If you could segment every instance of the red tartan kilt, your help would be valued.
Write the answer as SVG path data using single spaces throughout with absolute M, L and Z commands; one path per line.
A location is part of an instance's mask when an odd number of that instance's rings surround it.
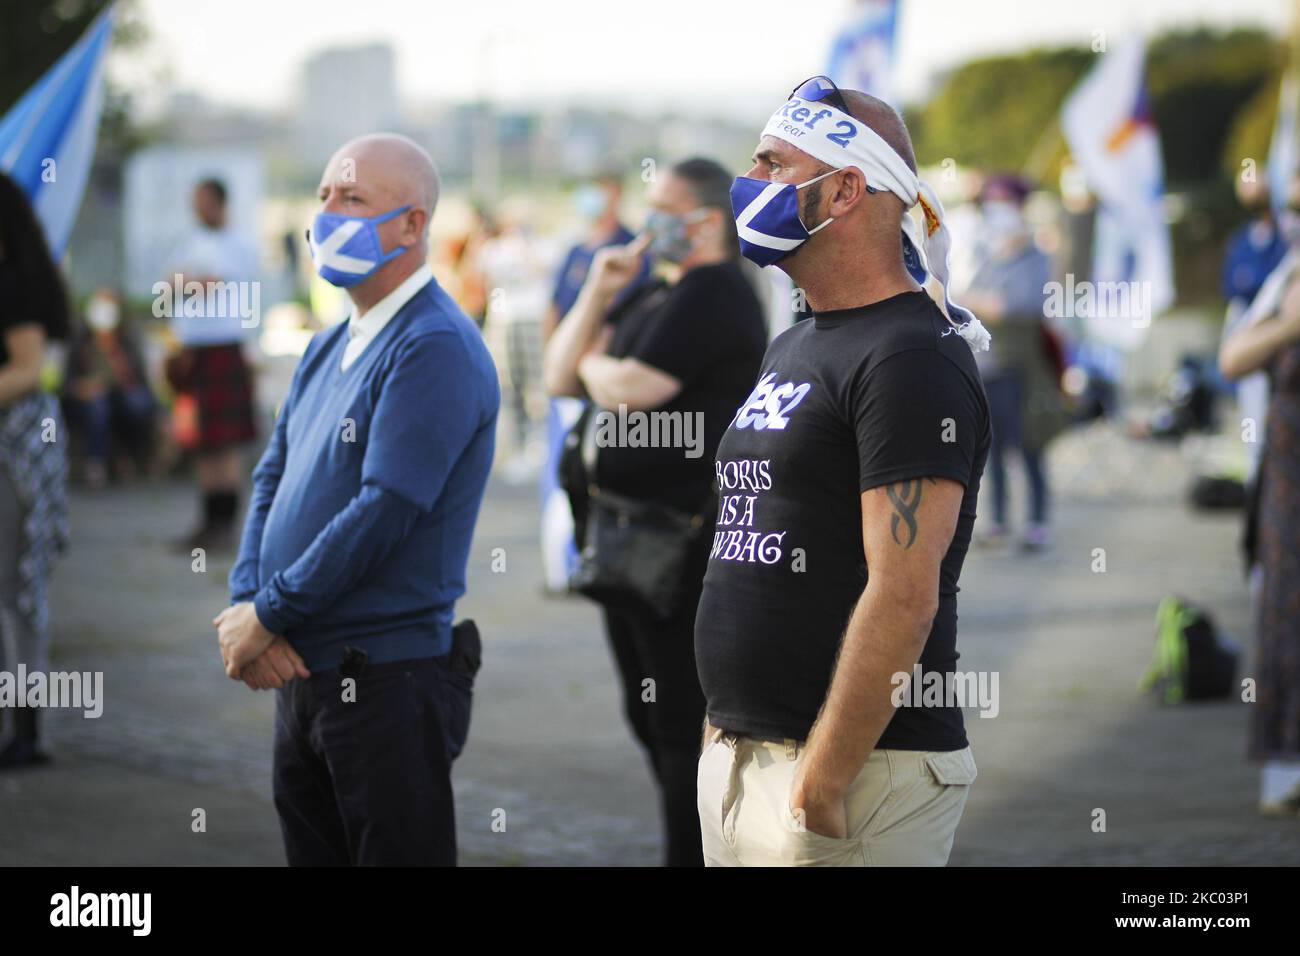
M 188 394 L 192 395 L 197 405 L 198 431 L 197 450 L 212 451 L 249 442 L 256 436 L 251 370 L 244 358 L 241 346 L 236 344 L 191 347 L 194 356 L 193 373 Z

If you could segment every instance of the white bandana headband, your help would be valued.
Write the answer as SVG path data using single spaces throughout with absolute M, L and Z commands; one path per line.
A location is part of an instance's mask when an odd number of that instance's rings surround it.
M 948 295 L 948 258 L 951 238 L 944 220 L 944 210 L 932 188 L 915 174 L 906 163 L 874 130 L 845 113 L 825 103 L 792 98 L 772 115 L 762 133 L 785 141 L 836 169 L 855 167 L 864 174 L 867 184 L 876 189 L 891 192 L 900 199 L 908 210 L 920 203 L 924 222 L 924 236 L 919 235 L 920 226 L 911 214 L 903 216 L 904 236 L 924 256 L 924 264 L 943 288 L 950 323 L 975 352 L 988 350 L 991 339 L 989 333 L 970 311 L 954 303 Z

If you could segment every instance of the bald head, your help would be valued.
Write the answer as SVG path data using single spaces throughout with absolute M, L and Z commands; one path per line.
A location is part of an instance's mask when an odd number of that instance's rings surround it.
M 425 150 L 407 136 L 391 133 L 379 133 L 363 136 L 352 140 L 339 149 L 330 160 L 322 179 L 322 184 L 352 182 L 392 198 L 395 206 L 408 205 L 422 209 L 431 217 L 437 204 L 440 188 L 439 176 L 434 162 Z

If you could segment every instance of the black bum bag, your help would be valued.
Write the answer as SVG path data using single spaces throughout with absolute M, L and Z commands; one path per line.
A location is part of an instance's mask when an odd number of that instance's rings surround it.
M 588 405 L 567 436 L 559 465 L 559 481 L 570 500 L 579 552 L 577 566 L 569 578 L 569 588 L 609 608 L 648 615 L 663 621 L 672 618 L 681 610 L 687 593 L 685 578 L 689 559 L 710 519 L 717 496 L 710 490 L 707 507 L 695 515 L 665 504 L 618 494 L 598 486 L 595 479 L 594 406 Z

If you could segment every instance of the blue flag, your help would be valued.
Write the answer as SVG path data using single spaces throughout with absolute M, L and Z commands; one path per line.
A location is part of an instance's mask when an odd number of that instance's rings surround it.
M 839 87 L 867 92 L 897 107 L 895 83 L 896 41 L 899 0 L 860 0 L 848 22 L 835 37 L 828 59 L 826 73 Z
M 27 194 L 45 231 L 52 255 L 58 260 L 63 255 L 79 209 L 95 151 L 103 94 L 104 59 L 110 44 L 113 21 L 113 7 L 104 11 L 70 50 L 0 119 L 0 171 L 8 173 Z

